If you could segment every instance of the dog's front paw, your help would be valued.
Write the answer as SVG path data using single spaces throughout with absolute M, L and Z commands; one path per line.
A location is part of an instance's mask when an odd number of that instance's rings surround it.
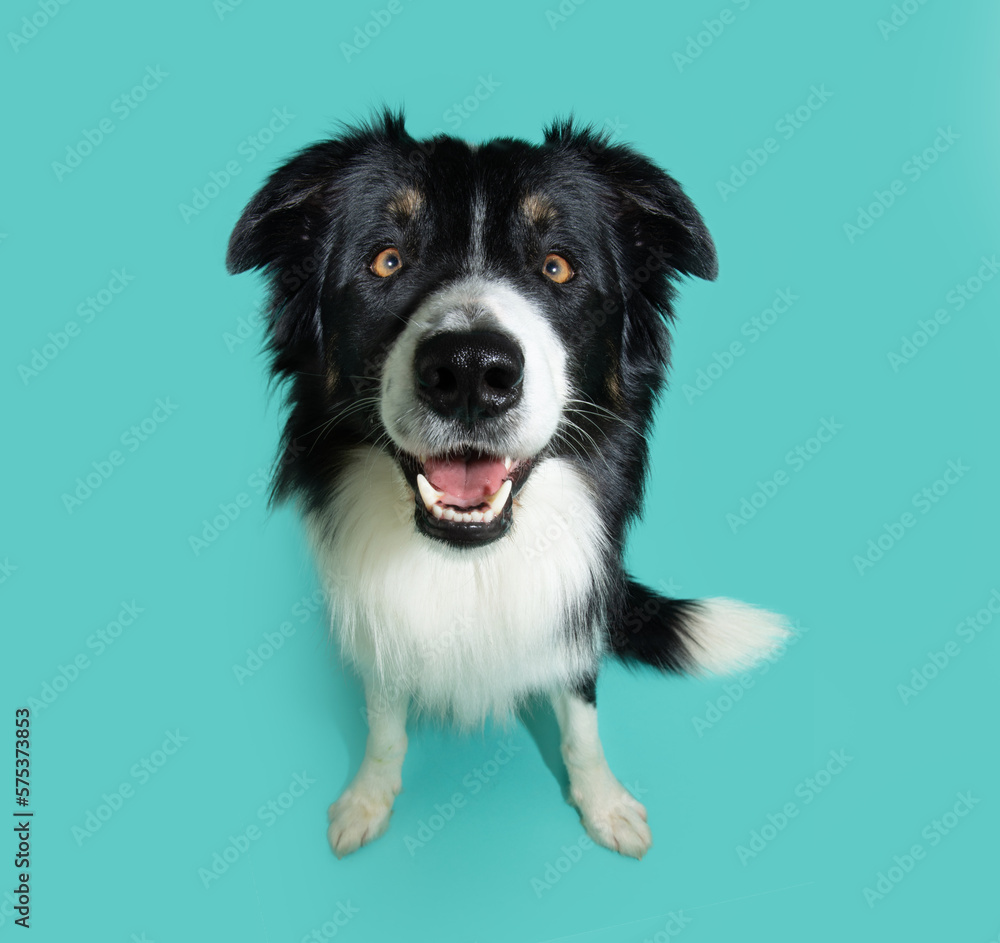
M 388 827 L 394 796 L 394 792 L 385 790 L 369 791 L 351 785 L 329 809 L 328 841 L 335 855 L 340 859 L 381 836 Z
M 609 849 L 640 860 L 652 845 L 652 837 L 647 822 L 647 814 L 644 806 L 615 781 L 613 785 L 608 784 L 600 790 L 574 790 L 572 798 L 581 815 L 581 820 L 587 832 L 594 841 Z

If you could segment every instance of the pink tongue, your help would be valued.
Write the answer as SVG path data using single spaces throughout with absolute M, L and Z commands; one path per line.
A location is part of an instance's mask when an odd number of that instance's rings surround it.
M 424 465 L 424 475 L 437 490 L 445 493 L 440 502 L 461 507 L 475 507 L 482 503 L 485 497 L 498 491 L 508 474 L 503 461 L 491 458 L 479 458 L 468 461 L 458 458 L 429 458 Z

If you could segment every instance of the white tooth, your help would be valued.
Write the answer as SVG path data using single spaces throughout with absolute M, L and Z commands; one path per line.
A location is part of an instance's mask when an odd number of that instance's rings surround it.
M 456 518 L 456 514 L 454 510 L 450 508 L 445 508 L 443 513 L 443 517 L 445 520 L 454 521 Z
M 441 519 L 444 512 L 444 508 L 438 504 L 434 504 L 431 508 L 432 512 L 437 519 Z
M 490 523 L 494 518 L 494 513 L 492 509 L 490 509 L 484 512 L 483 511 L 482 519 L 484 523 Z
M 466 512 L 462 514 L 461 518 L 463 523 L 471 523 L 472 521 L 471 513 Z
M 505 469 L 509 471 L 513 463 L 512 459 L 508 455 L 504 460 Z
M 503 482 L 500 489 L 495 493 L 485 499 L 493 511 L 497 514 L 502 513 L 512 489 L 512 481 L 508 479 Z
M 483 512 L 477 511 L 471 511 L 471 518 L 473 522 L 483 522 Z
M 419 492 L 426 508 L 433 509 L 436 503 L 443 497 L 444 493 L 436 490 L 429 482 L 423 474 L 417 474 L 417 484 Z

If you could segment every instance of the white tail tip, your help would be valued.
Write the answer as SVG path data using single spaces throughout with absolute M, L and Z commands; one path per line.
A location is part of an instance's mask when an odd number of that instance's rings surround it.
M 749 669 L 779 652 L 791 634 L 790 627 L 783 616 L 729 598 L 710 598 L 698 601 L 697 609 L 685 617 L 685 627 L 688 638 L 686 646 L 694 664 L 694 670 L 721 675 Z

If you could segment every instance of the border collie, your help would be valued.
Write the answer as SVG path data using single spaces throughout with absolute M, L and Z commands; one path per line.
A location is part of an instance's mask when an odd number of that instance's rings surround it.
M 364 680 L 369 721 L 366 753 L 357 775 L 330 809 L 329 842 L 339 858 L 384 833 L 401 783 L 408 711 L 429 711 L 471 727 L 491 716 L 509 717 L 531 695 L 547 694 L 553 701 L 573 802 L 596 843 L 637 858 L 652 844 L 645 810 L 610 772 L 598 735 L 595 688 L 599 666 L 606 655 L 676 673 L 744 669 L 776 649 L 787 632 L 781 617 L 729 599 L 668 599 L 631 580 L 622 567 L 625 532 L 641 510 L 651 419 L 667 366 L 674 285 L 683 274 L 712 280 L 718 272 L 715 249 L 704 222 L 677 182 L 640 154 L 589 128 L 557 121 L 539 146 L 506 137 L 476 146 L 445 135 L 418 142 L 406 132 L 402 115 L 387 113 L 304 150 L 273 174 L 247 206 L 230 239 L 228 271 L 265 270 L 270 289 L 269 341 L 274 378 L 287 384 L 289 410 L 272 497 L 295 497 L 304 514 L 344 654 Z

